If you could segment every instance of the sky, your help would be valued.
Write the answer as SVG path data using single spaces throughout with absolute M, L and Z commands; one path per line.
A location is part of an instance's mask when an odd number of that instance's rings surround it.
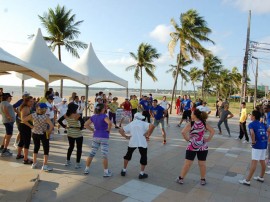
M 212 31 L 209 36 L 216 44 L 207 43 L 203 44 L 223 61 L 224 68 L 232 69 L 235 65 L 242 74 L 243 61 L 248 21 L 248 10 L 252 11 L 250 40 L 270 44 L 270 0 L 264 0 L 146 0 L 79 0 L 75 1 L 69 0 L 48 0 L 44 1 L 36 0 L 0 0 L 0 47 L 18 57 L 26 50 L 30 42 L 28 35 L 35 34 L 40 27 L 44 37 L 47 34 L 38 17 L 48 11 L 48 8 L 55 8 L 58 4 L 72 10 L 72 14 L 76 14 L 76 21 L 84 20 L 78 29 L 82 32 L 77 39 L 88 44 L 92 43 L 97 56 L 109 71 L 129 81 L 129 88 L 139 88 L 139 83 L 134 80 L 133 71 L 126 72 L 125 68 L 136 63 L 129 56 L 129 52 L 136 52 L 139 44 L 143 42 L 151 44 L 162 56 L 155 61 L 157 82 L 153 82 L 149 76 L 143 73 L 143 88 L 150 89 L 172 89 L 173 85 L 172 75 L 166 72 L 171 64 L 176 65 L 176 57 L 169 54 L 168 45 L 170 38 L 169 33 L 173 31 L 170 21 L 173 17 L 179 25 L 179 15 L 190 9 L 196 9 L 200 15 L 204 17 Z M 259 57 L 259 75 L 258 84 L 270 85 L 270 57 L 270 52 L 254 52 L 252 56 Z M 20 85 L 21 81 L 14 74 L 0 77 L 0 85 Z M 78 60 L 63 49 L 62 62 L 68 66 L 72 66 Z M 254 82 L 255 60 L 249 62 L 248 74 Z M 25 82 L 25 86 L 32 86 L 43 83 L 31 78 Z M 122 87 L 111 83 L 100 83 L 92 86 L 99 87 Z M 63 85 L 74 86 L 81 86 L 80 84 L 66 79 Z M 187 69 L 195 66 L 202 68 L 202 61 L 191 64 Z M 193 89 L 189 83 L 183 89 Z M 59 80 L 49 85 L 60 85 Z M 270 45 L 264 45 L 263 48 L 270 48 Z M 80 56 L 85 50 L 79 50 Z

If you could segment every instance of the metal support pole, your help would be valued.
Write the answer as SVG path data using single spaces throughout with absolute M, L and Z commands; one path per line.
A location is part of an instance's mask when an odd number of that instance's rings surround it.
M 87 110 L 88 104 L 88 95 L 89 87 L 90 86 L 86 85 L 86 94 L 85 92 L 86 97 L 85 110 L 85 115 L 87 119 L 88 112 L 88 108 Z M 90 114 L 89 113 L 89 115 L 90 115 Z
M 23 94 L 25 90 L 24 91 L 25 87 L 24 89 L 25 85 L 25 81 L 26 80 L 22 79 L 22 85 L 21 83 L 22 87 L 22 94 Z

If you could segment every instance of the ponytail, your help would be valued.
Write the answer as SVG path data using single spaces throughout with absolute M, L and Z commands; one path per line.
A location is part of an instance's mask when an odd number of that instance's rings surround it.
M 206 121 L 208 117 L 208 114 L 206 112 L 202 112 L 198 109 L 197 109 L 193 112 L 194 114 L 199 120 L 203 122 L 204 125 L 206 125 Z

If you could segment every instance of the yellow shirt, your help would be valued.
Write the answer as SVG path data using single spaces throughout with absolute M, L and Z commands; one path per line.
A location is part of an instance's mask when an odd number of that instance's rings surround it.
M 238 120 L 242 123 L 246 121 L 247 117 L 247 112 L 246 108 L 242 108 L 241 113 L 240 120 Z
M 40 103 L 46 103 L 47 101 L 48 100 L 44 97 L 42 97 L 39 102 Z
M 120 105 L 116 102 L 111 102 L 113 103 L 108 104 L 108 106 L 110 110 L 112 113 L 116 113 L 117 109 L 118 109 L 118 105 Z
M 133 109 L 137 109 L 138 107 L 138 100 L 136 99 L 131 99 L 130 101 L 132 108 Z

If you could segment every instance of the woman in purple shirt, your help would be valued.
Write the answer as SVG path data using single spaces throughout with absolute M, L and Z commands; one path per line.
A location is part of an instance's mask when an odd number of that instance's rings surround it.
M 104 114 L 105 110 L 104 104 L 97 104 L 96 108 L 95 109 L 95 113 L 89 120 L 85 122 L 84 127 L 94 132 L 93 136 L 92 147 L 88 157 L 86 161 L 86 167 L 84 173 L 85 174 L 89 174 L 89 168 L 92 161 L 92 160 L 96 154 L 96 153 L 100 146 L 103 159 L 103 163 L 104 171 L 103 177 L 108 177 L 112 176 L 112 172 L 108 169 L 108 151 L 109 147 L 108 143 L 110 131 L 112 126 L 112 124 L 106 114 Z M 94 124 L 94 128 L 93 128 L 89 125 Z

